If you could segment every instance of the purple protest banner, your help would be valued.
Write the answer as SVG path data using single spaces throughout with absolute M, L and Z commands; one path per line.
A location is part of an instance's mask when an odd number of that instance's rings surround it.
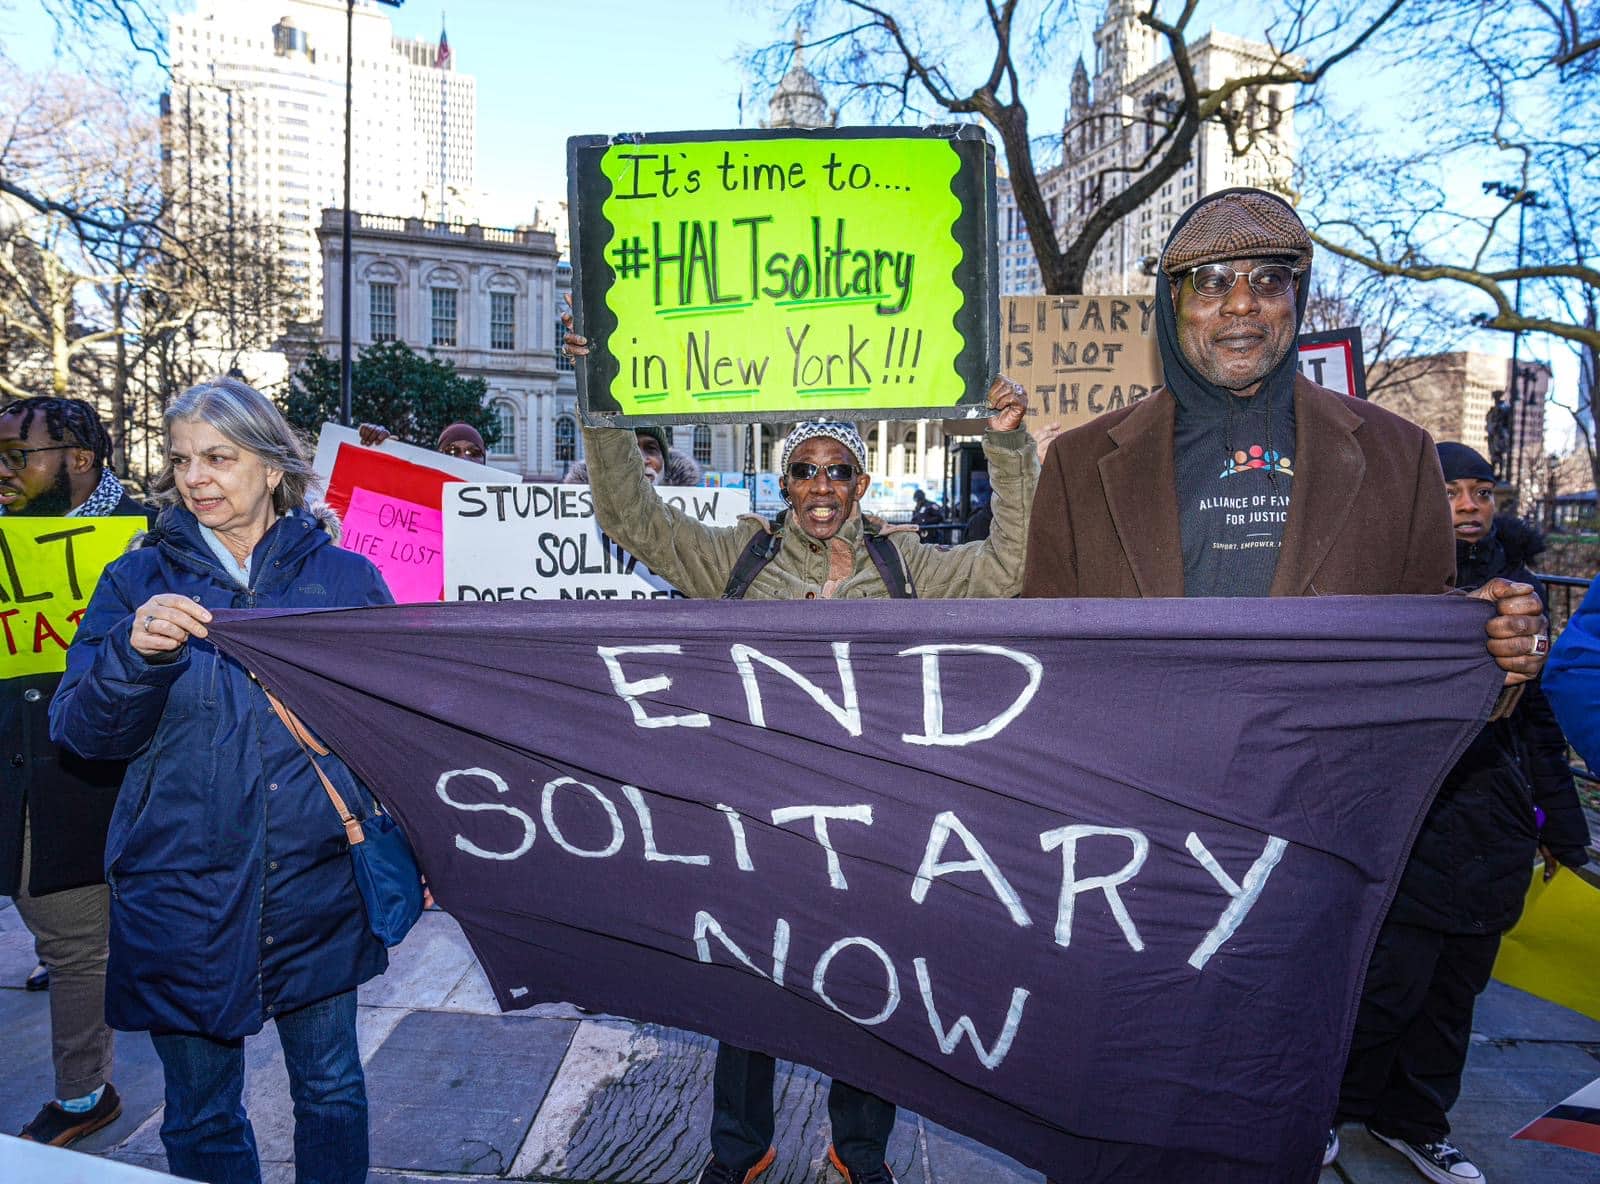
M 1491 708 L 1502 677 L 1484 652 L 1485 605 L 1461 597 L 1285 600 L 527 603 L 413 606 L 303 614 L 217 614 L 211 637 L 282 697 L 377 790 L 411 835 L 438 900 L 461 922 L 504 1009 L 558 999 L 692 1030 L 819 1067 L 1072 1182 L 1169 1179 L 1236 1184 L 1315 1180 L 1365 965 L 1399 869 L 1438 782 Z

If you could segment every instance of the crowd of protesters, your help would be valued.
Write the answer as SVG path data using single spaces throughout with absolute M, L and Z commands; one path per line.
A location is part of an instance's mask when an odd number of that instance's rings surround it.
M 1539 543 L 1523 523 L 1494 515 L 1494 475 L 1482 458 L 1376 406 L 1330 394 L 1298 374 L 1294 346 L 1309 291 L 1313 244 L 1291 206 L 1259 190 L 1227 190 L 1196 202 L 1172 230 L 1156 280 L 1156 323 L 1165 387 L 1039 447 L 1024 425 L 1026 393 L 1003 375 L 989 388 L 987 529 L 958 547 L 923 544 L 935 507 L 898 528 L 860 510 L 870 482 L 862 437 L 846 422 L 803 422 L 782 445 L 782 514 L 717 528 L 693 520 L 658 498 L 654 485 L 692 483 L 693 466 L 659 428 L 585 429 L 587 464 L 568 476 L 591 484 L 599 525 L 689 597 L 759 599 L 1431 595 L 1458 588 L 1493 604 L 1484 642 L 1508 684 L 1494 715 L 1445 779 L 1418 837 L 1372 959 L 1324 1162 L 1338 1156 L 1338 1123 L 1363 1122 L 1429 1179 L 1446 1184 L 1484 1179 L 1449 1136 L 1476 995 L 1485 987 L 1500 935 L 1516 921 L 1536 851 L 1550 874 L 1585 863 L 1588 840 L 1557 716 L 1588 761 L 1600 760 L 1600 599 L 1591 589 L 1550 665 L 1548 700 L 1539 679 L 1548 643 L 1542 591 L 1528 566 Z M 270 400 L 230 377 L 189 390 L 165 410 L 166 460 L 147 511 L 111 475 L 107 433 L 86 403 L 30 398 L 0 409 L 0 514 L 149 516 L 148 531 L 106 569 L 69 652 L 65 675 L 4 680 L 0 724 L 16 769 L 0 793 L 0 892 L 14 896 L 49 975 L 55 1091 L 22 1137 L 65 1146 L 116 1119 L 111 1030 L 150 1032 L 166 1075 L 161 1138 L 174 1173 L 219 1184 L 261 1179 L 243 1099 L 243 1039 L 275 1022 L 294 1095 L 296 1179 L 354 1184 L 367 1176 L 367 1109 L 356 1027 L 356 986 L 385 970 L 387 954 L 364 917 L 343 828 L 316 771 L 358 803 L 371 795 L 334 754 L 314 765 L 260 686 L 207 639 L 214 608 L 318 608 L 389 604 L 391 597 L 373 564 L 336 546 L 338 521 L 316 507 L 308 452 Z M 751 1184 L 774 1163 L 774 1060 L 759 1051 L 719 1046 L 700 1184 Z M 836 1080 L 829 1090 L 830 1162 L 848 1184 L 892 1184 L 886 1148 L 894 1103 Z M 483 439 L 464 423 L 441 434 L 440 451 L 482 461 Z M 1245 493 L 1277 509 L 1248 521 L 1215 508 Z M 565 350 L 582 359 L 588 343 L 569 332 Z M 363 443 L 382 443 L 386 430 L 363 424 Z

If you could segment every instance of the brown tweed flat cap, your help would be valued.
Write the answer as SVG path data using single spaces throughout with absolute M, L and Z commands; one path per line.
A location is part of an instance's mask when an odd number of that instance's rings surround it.
M 1309 267 L 1314 252 L 1308 232 L 1288 204 L 1263 192 L 1236 190 L 1201 199 L 1200 206 L 1174 235 L 1165 250 L 1161 268 L 1174 279 L 1195 267 L 1210 263 L 1249 258 L 1288 257 L 1297 268 Z

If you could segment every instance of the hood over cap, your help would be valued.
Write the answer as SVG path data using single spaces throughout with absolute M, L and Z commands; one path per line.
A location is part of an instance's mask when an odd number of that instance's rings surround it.
M 1224 412 L 1235 402 L 1249 403 L 1207 380 L 1183 354 L 1178 338 L 1173 276 L 1164 268 L 1157 274 L 1157 340 L 1165 385 L 1170 389 L 1182 408 L 1189 413 Z M 1305 230 L 1288 202 L 1263 191 L 1252 189 L 1228 189 L 1201 199 L 1189 208 L 1176 223 L 1163 252 L 1163 259 L 1190 257 L 1219 261 L 1251 256 L 1251 252 L 1234 250 L 1239 238 L 1202 239 L 1194 227 L 1218 229 L 1224 225 L 1208 212 L 1214 207 L 1235 208 L 1241 196 L 1252 198 L 1248 208 L 1258 211 L 1268 205 L 1278 207 L 1272 218 L 1279 224 L 1293 223 L 1303 237 Z M 1292 401 L 1294 377 L 1298 369 L 1297 351 L 1293 343 L 1273 370 L 1267 374 L 1255 398 L 1269 409 Z M 1295 330 L 1297 335 L 1304 316 L 1310 285 L 1301 275 L 1295 291 Z
M 1204 264 L 1251 258 L 1282 258 L 1301 271 L 1310 267 L 1314 249 L 1308 233 L 1292 207 L 1279 197 L 1258 189 L 1233 188 L 1209 195 L 1190 207 L 1170 236 L 1161 256 L 1161 271 L 1174 279 Z

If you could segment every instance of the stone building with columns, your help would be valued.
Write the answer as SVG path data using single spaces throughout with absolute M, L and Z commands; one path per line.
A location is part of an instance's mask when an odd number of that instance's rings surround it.
M 360 213 L 355 215 L 352 239 L 352 330 L 355 349 L 386 341 L 400 341 L 418 352 L 452 362 L 460 374 L 484 379 L 502 432 L 489 463 L 528 480 L 558 480 L 581 454 L 572 363 L 558 353 L 564 294 L 570 287 L 570 266 L 559 260 L 553 234 L 524 227 L 500 228 Z M 338 350 L 342 252 L 340 209 L 324 209 L 318 231 L 323 264 L 320 348 L 331 356 Z

